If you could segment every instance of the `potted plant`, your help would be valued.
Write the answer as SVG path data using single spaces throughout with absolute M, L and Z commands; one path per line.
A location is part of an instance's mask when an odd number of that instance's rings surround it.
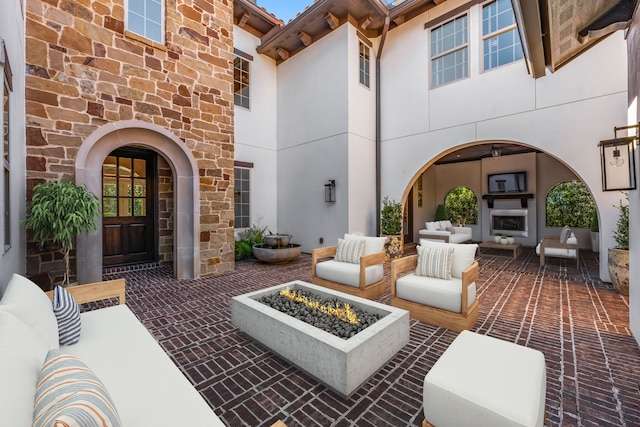
M 89 193 L 84 185 L 80 186 L 65 180 L 55 180 L 50 182 L 37 184 L 33 189 L 33 195 L 27 210 L 27 219 L 22 222 L 26 228 L 34 231 L 33 237 L 42 248 L 49 240 L 62 251 L 64 262 L 64 273 L 62 285 L 68 285 L 71 271 L 69 254 L 73 247 L 75 236 L 81 233 L 87 233 L 96 229 L 95 218 L 99 215 L 100 201 L 93 193 Z
M 496 233 L 494 236 L 494 242 L 496 243 L 500 243 L 501 237 L 502 239 L 502 234 L 500 233 Z
M 613 236 L 617 247 L 608 249 L 608 269 L 614 288 L 622 295 L 629 295 L 629 217 L 628 194 L 626 194 L 627 202 L 625 203 L 621 200 L 617 207 L 619 211 L 619 216 L 616 229 Z
M 507 240 L 507 244 L 509 244 L 511 245 L 515 243 L 515 239 L 512 235 L 508 234 L 506 236 Z
M 396 258 L 402 255 L 403 249 L 402 220 L 402 205 L 394 200 L 390 200 L 386 196 L 383 200 L 383 207 L 381 211 L 381 235 L 387 237 L 387 240 L 385 244 L 385 249 L 389 258 L 392 259 Z
M 594 209 L 590 225 L 591 244 L 593 252 L 599 252 L 599 228 L 597 211 L 598 210 Z

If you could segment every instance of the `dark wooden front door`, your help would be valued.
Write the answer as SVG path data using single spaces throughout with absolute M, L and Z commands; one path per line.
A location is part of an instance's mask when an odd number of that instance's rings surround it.
M 152 261 L 157 259 L 155 239 L 156 222 L 155 207 L 156 156 L 155 152 L 147 150 L 121 149 L 113 152 L 106 158 L 103 167 L 103 264 L 108 266 Z

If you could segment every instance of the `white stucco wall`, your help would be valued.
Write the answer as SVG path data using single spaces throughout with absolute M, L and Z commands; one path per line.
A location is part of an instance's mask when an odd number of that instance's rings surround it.
M 9 60 L 13 74 L 13 90 L 10 94 L 10 147 L 9 151 L 10 173 L 10 247 L 4 248 L 5 237 L 4 232 L 5 224 L 4 214 L 0 219 L 0 296 L 14 271 L 24 275 L 26 268 L 25 253 L 25 232 L 19 221 L 25 219 L 25 201 L 26 197 L 25 182 L 26 159 L 25 136 L 25 109 L 24 66 L 25 62 L 24 49 L 24 22 L 21 1 L 9 1 L 3 3 L 0 15 L 0 37 L 5 43 Z M 5 212 L 5 181 L 4 172 L 0 176 L 0 212 Z M 3 70 L 0 66 L 0 89 L 4 80 Z M 5 130 L 0 119 L 0 135 L 4 135 Z M 0 157 L 4 157 L 4 149 L 0 146 L 2 152 Z M 4 107 L 0 102 L 0 110 Z
M 640 218 L 640 190 L 630 191 L 630 217 L 629 221 L 630 229 L 630 328 L 636 340 L 640 345 Z M 637 6 L 633 22 L 627 36 L 627 49 L 629 62 L 628 67 L 628 124 L 640 123 L 640 57 L 638 53 L 640 49 L 640 6 Z M 636 165 L 640 165 L 640 159 L 638 155 L 638 149 L 636 149 Z
M 370 84 L 368 88 L 360 83 L 359 70 L 359 48 L 360 40 L 354 27 L 346 24 L 348 49 L 347 63 L 348 67 L 348 94 L 347 98 L 348 106 L 348 160 L 349 200 L 348 231 L 352 233 L 360 233 L 371 236 L 375 235 L 377 222 L 376 203 L 376 145 L 375 141 L 376 117 L 376 80 L 375 65 L 376 45 L 370 48 Z
M 278 142 L 279 188 L 288 190 L 279 192 L 278 221 L 280 228 L 294 235 L 294 241 L 303 245 L 303 250 L 307 252 L 316 247 L 332 245 L 346 232 L 374 235 L 377 221 L 375 205 L 376 187 L 375 172 L 375 43 L 371 51 L 370 88 L 359 84 L 359 39 L 356 29 L 351 24 L 347 23 L 277 67 L 278 91 Z M 336 203 L 324 202 L 324 185 L 331 179 L 336 180 Z
M 429 163 L 454 147 L 481 141 L 509 141 L 523 143 L 537 148 L 561 160 L 587 184 L 594 195 L 601 216 L 601 278 L 608 280 L 606 268 L 606 248 L 613 243 L 611 236 L 617 216 L 613 207 L 620 195 L 601 191 L 600 161 L 597 141 L 613 137 L 613 127 L 627 121 L 627 82 L 625 41 L 622 32 L 615 33 L 555 73 L 536 80 L 529 76 L 522 61 L 490 71 L 480 73 L 479 29 L 481 5 L 476 5 L 469 16 L 470 52 L 470 78 L 429 90 L 429 30 L 423 28 L 426 19 L 417 18 L 389 33 L 381 64 L 382 98 L 382 193 L 398 199 L 406 195 L 412 182 Z
M 235 106 L 234 112 L 235 136 L 235 152 L 234 157 L 236 161 L 253 163 L 253 167 L 250 172 L 250 191 L 251 225 L 267 226 L 271 232 L 279 232 L 277 220 L 277 152 L 276 95 L 277 84 L 276 77 L 276 63 L 269 57 L 257 54 L 256 48 L 260 43 L 260 39 L 234 25 L 234 47 L 254 57 L 250 64 L 250 109 Z

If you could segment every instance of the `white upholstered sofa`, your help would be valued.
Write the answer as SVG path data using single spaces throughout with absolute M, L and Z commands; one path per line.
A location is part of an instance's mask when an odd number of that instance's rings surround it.
M 536 247 L 536 252 L 540 257 L 540 266 L 545 265 L 545 257 L 556 257 L 576 260 L 576 267 L 579 267 L 579 245 L 576 237 L 569 227 L 565 226 L 561 231 L 560 236 L 545 236 Z
M 362 236 L 348 233 L 344 235 L 344 239 L 339 239 L 339 245 L 312 249 L 312 283 L 368 299 L 374 299 L 383 294 L 386 287 L 383 265 L 386 259 L 386 254 L 384 250 L 385 237 L 378 237 Z M 362 252 L 348 262 L 342 261 L 337 256 L 341 240 L 345 242 L 354 241 L 364 242 Z M 324 260 L 329 257 L 333 259 Z
M 81 334 L 78 344 L 58 346 L 58 326 L 49 297 L 36 285 L 22 276 L 14 275 L 7 286 L 0 301 L 0 406 L 2 425 L 17 427 L 31 426 L 34 419 L 34 399 L 39 374 L 50 349 L 58 348 L 66 354 L 74 356 L 91 370 L 103 384 L 111 398 L 123 426 L 145 427 L 202 426 L 224 426 L 209 406 L 151 335 L 124 303 L 125 287 L 124 279 L 113 281 L 67 288 L 79 303 L 119 296 L 121 304 L 81 313 Z
M 441 221 L 425 222 L 425 228 L 419 230 L 419 237 L 425 239 L 436 241 L 442 241 L 448 243 L 470 243 L 472 240 L 472 229 L 469 227 L 454 227 L 450 221 L 446 220 L 447 221 Z
M 477 244 L 453 244 L 420 239 L 418 254 L 394 260 L 391 264 L 391 305 L 410 311 L 411 318 L 427 323 L 459 332 L 473 327 L 478 317 L 478 300 L 476 294 L 476 282 L 478 274 L 478 264 L 475 258 Z M 432 251 L 440 249 L 453 250 L 452 258 L 449 259 L 449 279 L 442 275 L 443 265 L 436 266 L 435 271 L 421 271 L 421 261 L 425 260 L 426 251 Z M 430 259 L 437 265 L 442 259 L 434 256 Z

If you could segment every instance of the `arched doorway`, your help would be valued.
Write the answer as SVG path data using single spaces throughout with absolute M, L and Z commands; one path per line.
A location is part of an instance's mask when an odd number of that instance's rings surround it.
M 452 148 L 431 159 L 420 168 L 416 172 L 403 193 L 403 200 L 405 204 L 412 193 L 417 193 L 419 188 L 422 205 L 414 202 L 414 227 L 416 240 L 420 229 L 425 229 L 425 221 L 434 221 L 437 204 L 446 204 L 446 198 L 450 191 L 461 186 L 466 187 L 478 197 L 477 224 L 468 224 L 473 230 L 473 240 L 478 242 L 492 239 L 492 211 L 497 210 L 518 210 L 512 215 L 525 215 L 528 226 L 518 239 L 524 246 L 535 247 L 541 236 L 559 234 L 560 228 L 546 225 L 545 195 L 555 185 L 561 182 L 573 180 L 583 181 L 570 165 L 553 155 L 538 148 L 517 142 L 500 140 L 501 141 L 480 141 Z M 526 186 L 517 195 L 506 193 L 497 196 L 489 193 L 489 176 L 504 173 L 524 173 L 526 177 Z M 578 229 L 580 246 L 591 251 L 591 240 L 590 231 L 587 227 Z M 597 201 L 596 192 L 590 189 L 593 199 Z
M 77 155 L 75 167 L 76 183 L 86 185 L 88 190 L 103 199 L 102 172 L 104 162 L 113 151 L 125 147 L 141 147 L 156 152 L 166 160 L 170 167 L 173 177 L 174 206 L 174 236 L 173 261 L 175 277 L 180 279 L 195 278 L 199 276 L 199 254 L 197 241 L 199 226 L 199 196 L 198 171 L 195 160 L 191 152 L 179 138 L 167 130 L 154 124 L 138 121 L 124 121 L 103 126 L 91 134 L 83 143 Z M 77 236 L 77 275 L 79 283 L 85 283 L 102 280 L 103 254 L 103 223 L 101 216 L 97 220 L 97 230 L 87 235 Z

